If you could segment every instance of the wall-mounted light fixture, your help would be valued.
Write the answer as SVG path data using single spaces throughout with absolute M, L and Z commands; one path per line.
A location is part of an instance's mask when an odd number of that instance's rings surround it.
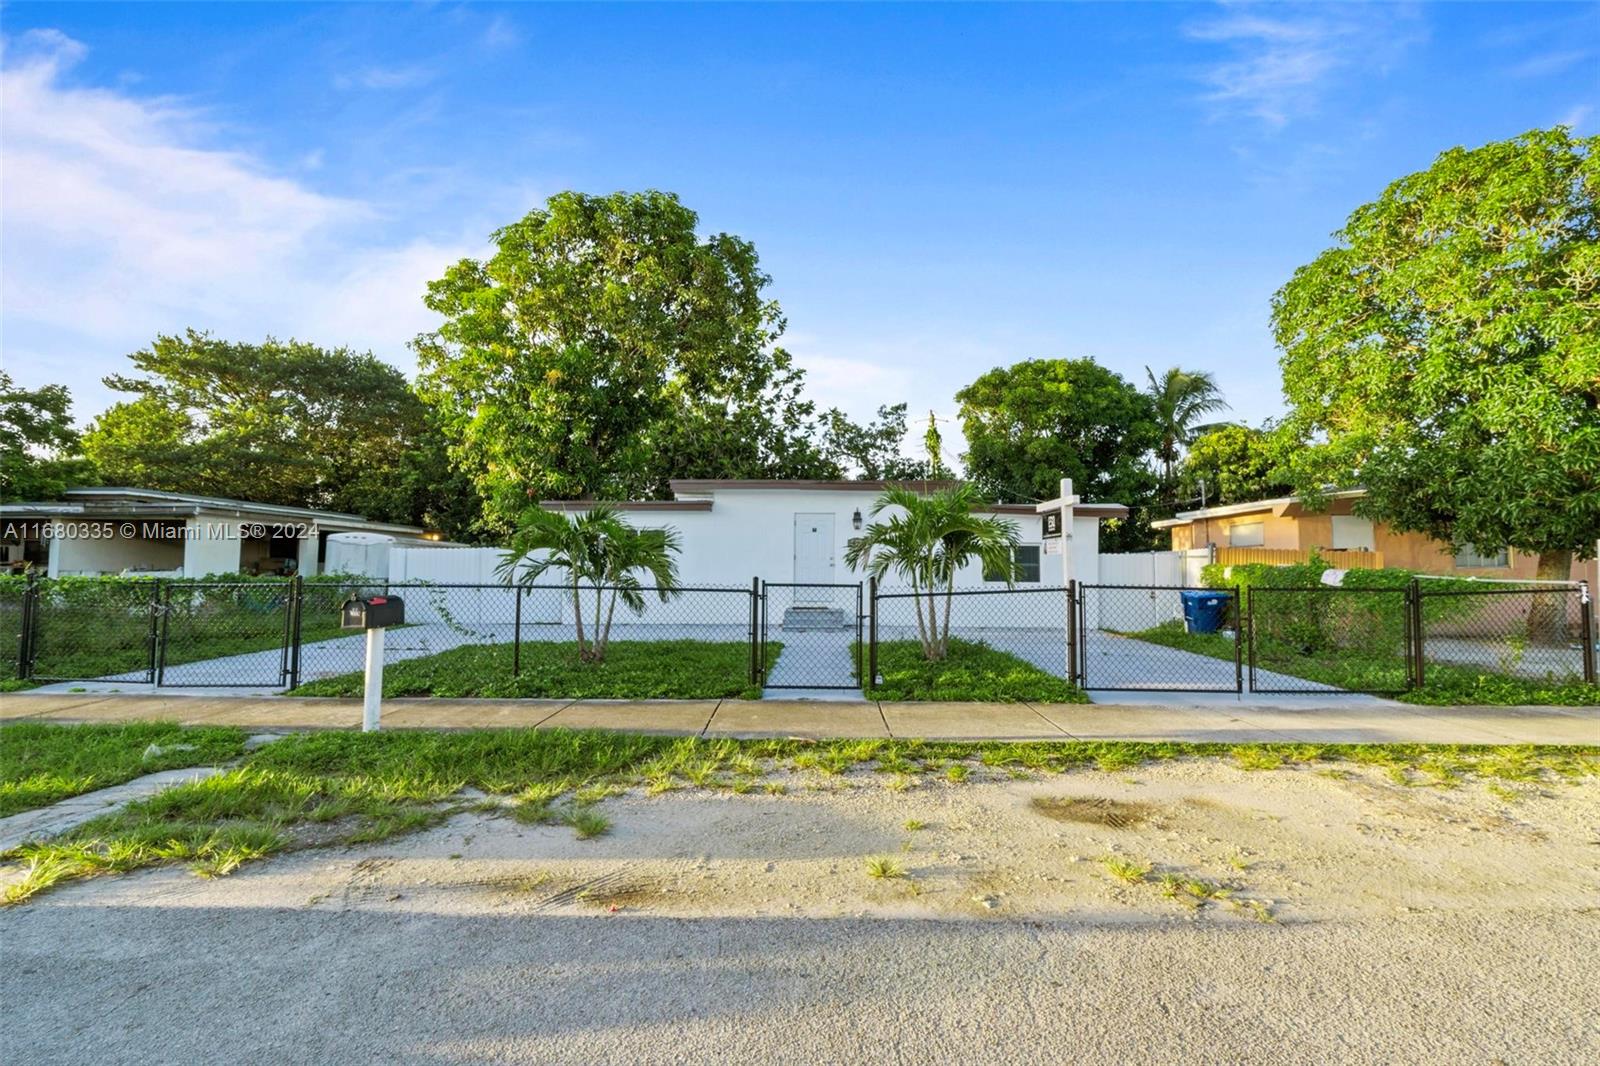
M 862 529 L 863 523 L 863 517 L 861 512 L 858 507 L 854 512 L 851 520 L 853 529 L 858 531 Z

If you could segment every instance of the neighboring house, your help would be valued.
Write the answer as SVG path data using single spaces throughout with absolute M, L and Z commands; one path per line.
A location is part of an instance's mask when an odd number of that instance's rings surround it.
M 1538 556 L 1511 550 L 1480 550 L 1470 545 L 1457 552 L 1424 534 L 1394 531 L 1384 524 L 1354 514 L 1354 505 L 1365 493 L 1359 489 L 1331 493 L 1325 510 L 1310 512 L 1299 497 L 1291 496 L 1179 512 L 1174 518 L 1152 522 L 1152 528 L 1169 531 L 1173 550 L 1209 548 L 1218 550 L 1219 562 L 1291 562 L 1309 558 L 1313 549 L 1341 565 L 1370 565 L 1408 569 L 1425 573 L 1500 578 L 1533 579 Z M 1596 583 L 1596 560 L 1574 561 L 1570 578 Z
M 215 573 L 320 573 L 329 535 L 354 532 L 385 535 L 398 544 L 428 544 L 438 540 L 416 527 L 371 521 L 358 515 L 154 490 L 114 487 L 68 489 L 59 501 L 0 503 L 0 551 L 7 569 L 36 568 L 50 576 L 125 574 L 197 577 Z
M 880 481 L 724 480 L 671 480 L 674 500 L 611 503 L 636 527 L 674 527 L 683 541 L 677 564 L 682 584 L 726 584 L 758 577 L 770 583 L 821 584 L 863 582 L 865 574 L 851 571 L 843 557 L 850 540 L 873 521 L 872 507 L 888 483 Z M 1021 536 L 1016 558 L 1021 568 L 1020 587 L 1061 587 L 1061 556 L 1045 546 L 1040 519 L 1033 504 L 994 504 L 982 512 L 1011 520 Z M 1096 581 L 1099 571 L 1099 527 L 1101 519 L 1125 517 L 1128 508 L 1116 503 L 1085 503 L 1076 506 L 1073 535 L 1073 576 L 1082 581 Z M 976 563 L 958 574 L 957 588 L 1005 588 L 1001 575 L 985 575 Z M 594 506 L 594 501 L 541 501 L 542 508 L 565 512 L 582 511 Z M 934 491 L 957 484 L 950 481 L 897 482 L 918 491 Z M 899 585 L 903 579 L 890 575 L 884 583 Z

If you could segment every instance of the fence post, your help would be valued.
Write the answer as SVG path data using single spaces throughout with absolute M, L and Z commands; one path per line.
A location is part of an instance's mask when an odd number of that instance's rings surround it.
M 302 575 L 297 573 L 293 576 L 290 592 L 290 606 L 288 652 L 288 680 L 290 689 L 298 688 L 300 678 L 302 623 L 304 592 Z
M 1235 653 L 1236 693 L 1243 694 L 1243 646 L 1242 635 L 1241 588 L 1237 584 L 1234 589 L 1234 598 L 1233 609 L 1235 628 L 1235 637 L 1234 641 Z
M 1245 587 L 1245 633 L 1247 642 L 1249 690 L 1255 692 L 1257 685 L 1255 635 L 1253 605 L 1253 598 L 1254 586 Z
M 38 591 L 38 579 L 36 570 L 28 569 L 26 578 L 22 601 L 22 613 L 18 638 L 18 656 L 16 672 L 18 680 L 27 680 L 31 674 L 32 663 L 34 652 Z
M 878 591 L 876 577 L 869 577 L 869 602 L 868 675 L 866 682 L 865 693 L 869 693 L 876 689 L 878 675 L 878 643 L 879 639 L 878 622 Z
M 1406 595 L 1409 632 L 1409 651 L 1411 659 L 1410 681 L 1412 689 L 1421 689 L 1425 683 L 1424 632 L 1421 591 L 1419 579 L 1412 577 Z
M 149 623 L 147 633 L 147 677 L 149 683 L 153 683 L 155 678 L 161 593 L 163 580 L 158 578 L 153 583 L 149 608 Z
M 155 683 L 157 687 L 161 687 L 164 681 L 164 672 L 166 651 L 169 635 L 169 622 L 171 611 L 171 583 L 166 583 L 162 590 L 159 637 L 157 649 Z
M 1594 626 L 1594 608 L 1589 586 L 1587 581 L 1580 581 L 1580 635 L 1582 643 L 1582 665 L 1585 681 L 1590 684 L 1596 684 L 1596 656 Z
M 515 588 L 514 616 L 513 678 L 520 677 L 520 648 L 522 625 L 523 588 L 519 583 Z
M 1069 683 L 1076 685 L 1078 681 L 1078 600 L 1077 583 L 1075 579 L 1069 579 L 1066 590 L 1067 628 L 1067 663 Z

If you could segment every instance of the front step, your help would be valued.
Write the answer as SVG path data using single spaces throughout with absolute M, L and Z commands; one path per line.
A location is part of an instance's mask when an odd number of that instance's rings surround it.
M 790 606 L 783 611 L 782 628 L 789 631 L 834 630 L 848 629 L 845 610 L 839 608 L 822 606 Z

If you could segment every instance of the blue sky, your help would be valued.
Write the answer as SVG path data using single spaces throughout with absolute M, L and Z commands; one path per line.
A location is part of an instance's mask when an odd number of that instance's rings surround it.
M 487 234 L 559 190 L 668 189 L 699 213 L 704 231 L 729 230 L 755 242 L 790 323 L 785 344 L 808 369 L 815 399 L 863 415 L 890 401 L 954 415 L 953 392 L 987 368 L 1029 357 L 1091 356 L 1131 378 L 1174 363 L 1215 372 L 1239 417 L 1257 422 L 1282 408 L 1267 309 L 1271 293 L 1324 247 L 1349 210 L 1442 151 L 1565 121 L 1586 135 L 1600 130 L 1600 7 L 1593 5 L 1242 5 L 932 6 L 56 5 L 4 5 L 3 202 L 3 364 L 23 383 L 67 382 L 86 420 L 115 397 L 98 382 L 158 332 L 193 326 L 244 340 L 272 334 L 370 349 L 410 371 L 406 340 L 431 324 L 419 293 L 452 259 L 485 250 Z

